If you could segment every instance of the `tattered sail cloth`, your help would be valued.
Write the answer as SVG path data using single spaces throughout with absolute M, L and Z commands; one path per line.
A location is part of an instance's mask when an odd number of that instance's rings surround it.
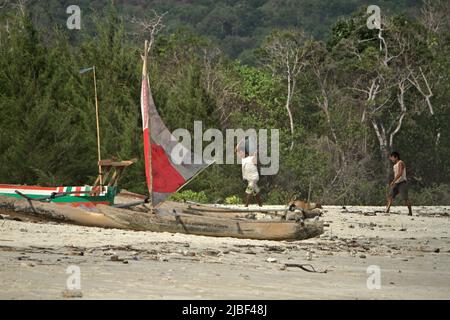
M 171 194 L 175 192 L 192 177 L 199 171 L 206 167 L 207 163 L 197 164 L 191 164 L 183 162 L 180 164 L 175 164 L 171 159 L 171 152 L 178 143 L 177 139 L 170 132 L 162 120 L 157 110 L 152 96 L 147 73 L 143 74 L 141 92 L 141 106 L 144 136 L 144 146 L 145 162 L 147 183 L 149 190 L 153 196 L 153 205 L 156 205 L 166 199 Z M 187 148 L 183 154 L 190 158 L 193 154 Z M 152 181 L 150 178 L 150 170 L 152 173 Z M 151 136 L 150 138 L 149 126 L 151 130 Z M 152 155 L 150 164 L 150 154 Z M 151 181 L 153 182 L 151 189 Z

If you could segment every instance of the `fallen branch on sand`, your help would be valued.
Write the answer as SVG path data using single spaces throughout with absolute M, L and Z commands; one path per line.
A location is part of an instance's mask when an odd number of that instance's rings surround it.
M 288 263 L 284 263 L 285 267 L 297 267 L 307 272 L 316 273 L 327 273 L 328 271 L 329 270 L 319 271 L 315 270 L 315 268 L 310 264 L 306 264 Z M 309 267 L 310 269 L 306 268 Z

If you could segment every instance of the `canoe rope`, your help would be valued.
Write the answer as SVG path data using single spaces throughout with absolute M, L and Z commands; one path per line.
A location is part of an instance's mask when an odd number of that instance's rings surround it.
M 307 272 L 316 273 L 327 273 L 328 270 L 320 271 L 315 270 L 315 268 L 310 264 L 302 264 L 290 263 L 286 263 L 285 266 L 288 267 L 297 267 Z M 306 268 L 309 267 L 310 269 Z

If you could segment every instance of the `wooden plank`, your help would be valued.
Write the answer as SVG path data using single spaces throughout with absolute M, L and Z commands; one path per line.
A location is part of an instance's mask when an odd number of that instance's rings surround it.
M 271 213 L 284 212 L 282 213 L 289 211 L 288 207 L 279 210 L 275 209 L 259 208 L 254 209 L 250 208 L 229 208 L 217 205 L 211 205 L 201 204 L 189 201 L 186 201 L 190 209 L 193 209 L 201 211 L 220 211 L 235 212 L 258 213 Z
M 101 166 L 121 167 L 127 167 L 135 163 L 134 158 L 133 160 L 123 161 L 119 161 L 107 160 L 103 160 L 99 162 Z

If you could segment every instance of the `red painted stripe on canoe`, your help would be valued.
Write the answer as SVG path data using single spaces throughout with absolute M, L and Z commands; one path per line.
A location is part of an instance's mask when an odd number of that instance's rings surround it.
M 31 186 L 13 185 L 0 185 L 0 189 L 10 189 L 15 190 L 19 189 L 26 190 L 40 190 L 51 191 L 55 191 L 58 189 L 55 187 L 45 187 Z
M 94 207 L 97 205 L 103 204 L 104 205 L 111 205 L 109 204 L 111 203 L 102 201 L 103 202 L 56 202 L 53 204 L 62 205 L 68 205 L 74 207 L 78 207 L 82 206 L 90 208 Z

